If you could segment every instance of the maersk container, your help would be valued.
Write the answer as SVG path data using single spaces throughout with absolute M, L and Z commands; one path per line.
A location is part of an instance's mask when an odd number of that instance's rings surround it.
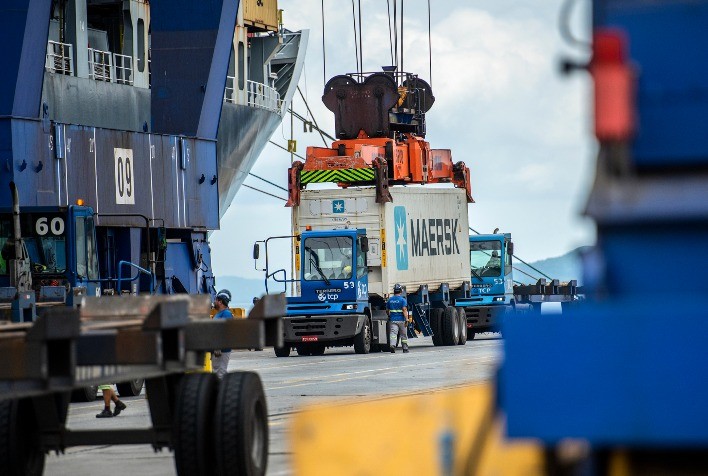
M 367 258 L 369 293 L 381 296 L 392 293 L 393 285 L 398 283 L 406 287 L 407 292 L 416 292 L 420 285 L 427 285 L 430 292 L 437 290 L 441 283 L 446 283 L 453 289 L 460 287 L 464 281 L 470 280 L 467 200 L 464 189 L 450 188 L 432 188 L 428 186 L 394 187 L 389 189 L 394 202 L 377 204 L 375 189 L 354 187 L 325 190 L 302 190 L 301 203 L 293 211 L 293 234 L 300 234 L 308 228 L 312 230 L 351 229 L 366 229 L 369 245 Z

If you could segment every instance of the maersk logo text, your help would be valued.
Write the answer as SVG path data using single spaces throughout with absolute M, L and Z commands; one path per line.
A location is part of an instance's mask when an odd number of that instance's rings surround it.
M 412 254 L 414 256 L 431 256 L 460 254 L 456 233 L 458 224 L 458 219 L 434 219 L 410 219 Z
M 395 239 L 396 253 L 396 264 L 398 270 L 408 270 L 408 237 L 406 223 L 406 211 L 404 206 L 395 206 L 394 211 Z

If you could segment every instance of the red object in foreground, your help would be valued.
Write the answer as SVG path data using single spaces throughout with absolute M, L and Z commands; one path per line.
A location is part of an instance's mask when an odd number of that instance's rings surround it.
M 593 56 L 590 66 L 590 71 L 594 80 L 595 104 L 595 134 L 599 141 L 627 141 L 631 139 L 635 131 L 635 72 L 628 60 L 628 42 L 626 36 L 620 29 L 597 29 L 593 36 Z

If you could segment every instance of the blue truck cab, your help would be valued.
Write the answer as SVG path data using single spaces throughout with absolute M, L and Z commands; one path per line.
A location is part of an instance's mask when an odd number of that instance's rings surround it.
M 284 347 L 275 351 L 278 356 L 287 356 L 293 346 L 302 355 L 319 355 L 328 347 L 353 345 L 358 353 L 367 353 L 371 344 L 371 313 L 369 304 L 367 259 L 368 241 L 364 229 L 340 229 L 331 230 L 304 231 L 298 238 L 295 265 L 298 278 L 294 280 L 299 284 L 299 296 L 288 297 L 284 325 Z
M 470 297 L 456 300 L 456 306 L 466 307 L 468 338 L 479 332 L 491 332 L 498 331 L 504 314 L 514 309 L 514 301 L 512 264 L 513 246 L 510 233 L 498 233 L 469 236 L 470 248 L 471 282 Z
M 356 345 L 356 337 L 364 333 L 370 334 L 368 280 L 366 261 L 367 241 L 364 229 L 346 229 L 344 230 L 306 231 L 300 235 L 299 258 L 300 296 L 287 298 L 285 325 L 285 343 L 293 345 L 306 353 L 310 349 L 317 353 L 326 346 Z M 303 349 L 303 344 L 315 344 L 310 346 Z
M 98 263 L 93 210 L 89 207 L 76 205 L 67 207 L 40 207 L 22 208 L 20 215 L 20 230 L 23 246 L 29 259 L 29 267 L 33 292 L 29 292 L 21 299 L 16 299 L 17 289 L 11 285 L 11 262 L 15 254 L 13 228 L 13 216 L 11 208 L 0 210 L 0 290 L 3 311 L 12 310 L 10 321 L 31 321 L 33 316 L 32 308 L 35 304 L 40 307 L 55 304 L 73 304 L 74 298 L 84 295 L 100 295 L 101 290 L 98 272 Z

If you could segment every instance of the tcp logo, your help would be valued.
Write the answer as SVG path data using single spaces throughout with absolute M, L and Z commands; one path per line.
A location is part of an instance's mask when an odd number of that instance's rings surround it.
M 394 211 L 395 239 L 396 253 L 396 264 L 398 270 L 408 270 L 408 236 L 406 224 L 407 218 L 405 207 L 401 206 L 395 206 Z

